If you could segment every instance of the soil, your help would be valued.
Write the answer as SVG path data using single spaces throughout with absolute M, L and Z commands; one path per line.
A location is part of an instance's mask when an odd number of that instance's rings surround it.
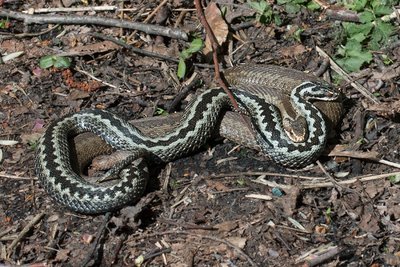
M 375 105 L 328 68 L 323 78 L 334 82 L 344 95 L 345 113 L 320 160 L 321 166 L 316 164 L 300 170 L 291 170 L 275 164 L 259 152 L 239 146 L 225 140 L 212 140 L 198 152 L 165 165 L 157 165 L 145 194 L 139 202 L 115 212 L 93 216 L 74 213 L 56 203 L 44 190 L 36 178 L 34 164 L 37 141 L 49 124 L 65 115 L 89 108 L 106 109 L 127 120 L 163 114 L 176 102 L 175 110 L 180 111 L 200 92 L 212 86 L 214 70 L 209 57 L 199 53 L 190 58 L 186 78 L 179 80 L 176 76 L 178 54 L 189 44 L 185 41 L 112 27 L 89 25 L 59 25 L 35 24 L 27 25 L 10 18 L 8 27 L 0 29 L 0 53 L 4 56 L 21 50 L 23 54 L 0 65 L 0 226 L 0 266 L 13 266 L 194 266 L 400 266 L 400 192 L 399 188 L 400 132 L 398 114 L 400 45 L 381 51 L 392 59 L 393 64 L 383 67 L 378 51 L 369 67 L 351 76 L 377 97 L 381 104 Z M 326 62 L 316 51 L 317 46 L 332 56 L 341 40 L 339 27 L 322 12 L 304 9 L 296 15 L 287 14 L 282 7 L 275 5 L 275 10 L 281 12 L 282 26 L 254 22 L 254 12 L 245 4 L 233 4 L 228 0 L 219 6 L 227 6 L 229 16 L 229 34 L 218 52 L 223 68 L 242 63 L 273 64 L 305 71 L 316 71 Z M 156 23 L 189 31 L 204 37 L 192 2 L 175 0 L 167 3 L 149 23 Z M 141 22 L 159 5 L 158 1 L 125 1 L 123 7 L 131 10 L 125 11 L 124 19 Z M 0 1 L 2 8 L 21 12 L 29 9 L 57 7 L 60 1 Z M 62 53 L 72 59 L 72 65 L 66 69 L 56 68 L 41 69 L 38 63 L 42 57 Z M 165 55 L 174 61 L 143 55 L 88 34 L 97 33 L 126 42 L 139 49 Z M 73 15 L 120 18 L 114 11 L 97 12 L 77 11 Z M 195 72 L 197 79 L 189 91 L 184 84 Z M 115 1 L 97 1 L 99 5 L 114 5 Z M 388 79 L 384 74 L 397 72 Z M 298 36 L 294 33 L 301 28 L 302 32 Z M 71 7 L 83 7 L 76 3 Z

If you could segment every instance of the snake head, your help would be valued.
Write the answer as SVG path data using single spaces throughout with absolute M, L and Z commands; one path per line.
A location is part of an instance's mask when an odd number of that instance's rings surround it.
M 292 141 L 296 143 L 305 142 L 308 137 L 307 123 L 304 117 L 299 117 L 295 119 L 284 118 L 282 121 L 282 125 L 284 130 L 286 134 Z
M 340 97 L 340 92 L 336 89 L 330 85 L 316 82 L 305 82 L 303 83 L 293 90 L 293 93 L 297 93 L 301 94 L 303 98 L 309 101 L 334 101 L 339 99 Z

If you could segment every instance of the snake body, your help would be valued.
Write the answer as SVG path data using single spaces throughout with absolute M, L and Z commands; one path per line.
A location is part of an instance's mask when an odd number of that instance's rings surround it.
M 174 129 L 158 136 L 152 136 L 145 134 L 135 127 L 111 113 L 100 110 L 85 110 L 65 117 L 51 124 L 39 142 L 35 168 L 40 181 L 48 193 L 60 203 L 75 211 L 83 213 L 99 213 L 119 208 L 138 199 L 145 189 L 147 171 L 145 165 L 146 159 L 157 159 L 163 162 L 168 162 L 183 156 L 200 148 L 213 135 L 221 120 L 224 112 L 230 108 L 230 102 L 226 94 L 221 88 L 207 90 L 200 95 L 188 106 Z M 334 88 L 317 80 L 295 78 L 297 85 L 275 88 L 269 84 L 260 85 L 256 83 L 238 81 L 230 87 L 240 106 L 251 118 L 255 133 L 257 145 L 277 163 L 291 167 L 302 167 L 314 161 L 324 149 L 327 137 L 326 116 L 312 102 L 338 101 L 340 95 Z M 84 132 L 91 132 L 98 136 L 115 150 L 129 151 L 130 156 L 113 168 L 112 172 L 119 172 L 120 180 L 115 184 L 108 186 L 89 183 L 76 173 L 71 160 L 70 138 Z M 304 130 L 307 134 L 297 140 L 293 140 L 283 124 L 281 118 L 286 116 L 294 122 L 300 118 L 305 121 Z M 292 70 L 273 67 L 260 72 L 267 77 L 274 69 L 280 78 L 294 75 Z M 280 115 L 288 106 L 293 110 L 284 115 Z M 287 107 L 279 101 L 279 96 L 288 102 Z M 267 91 L 273 92 L 280 91 L 277 97 Z M 249 71 L 250 75 L 255 71 Z

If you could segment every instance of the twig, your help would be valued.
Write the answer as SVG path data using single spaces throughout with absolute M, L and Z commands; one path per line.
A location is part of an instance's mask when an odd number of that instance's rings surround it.
M 316 162 L 319 167 L 322 171 L 328 178 L 331 182 L 331 183 L 335 185 L 336 189 L 340 192 L 342 192 L 343 188 L 326 170 L 319 160 L 316 161 Z
M 175 111 L 177 106 L 181 101 L 187 95 L 190 90 L 192 90 L 199 80 L 197 73 L 194 73 L 187 83 L 183 85 L 183 88 L 178 92 L 177 96 L 173 99 L 172 103 L 168 106 L 167 111 L 169 113 L 171 113 Z
M 3 174 L 5 173 L 0 173 L 0 178 L 14 179 L 21 180 L 37 180 L 37 178 L 35 177 L 25 177 L 13 175 Z
M 41 13 L 70 12 L 88 12 L 93 11 L 97 12 L 106 11 L 120 11 L 120 9 L 116 6 L 110 6 L 105 5 L 105 6 L 84 7 L 75 7 L 69 8 L 69 7 L 49 8 L 40 8 L 36 9 L 32 8 L 27 10 L 28 11 L 21 11 L 24 13 L 30 14 Z M 138 9 L 133 9 L 136 10 Z
M 307 255 L 302 255 L 301 257 L 296 260 L 296 264 L 300 264 L 300 266 L 309 267 L 315 266 L 321 264 L 326 261 L 335 257 L 343 251 L 343 249 L 337 246 L 333 246 L 328 244 L 329 245 L 323 245 L 322 247 L 314 249 L 313 249 L 305 254 Z
M 218 42 L 214 34 L 205 17 L 203 12 L 202 7 L 200 0 L 196 0 L 194 1 L 198 17 L 205 30 L 207 35 L 210 39 L 210 41 L 212 49 L 214 66 L 215 74 L 215 79 L 217 82 L 224 90 L 227 94 L 232 104 L 234 109 L 238 111 L 239 110 L 239 106 L 232 93 L 228 88 L 228 87 L 221 77 L 220 72 L 218 57 L 217 50 L 218 52 Z
M 377 98 L 370 92 L 364 87 L 356 81 L 352 81 L 352 79 L 340 66 L 336 64 L 334 60 L 320 48 L 321 47 L 316 46 L 316 51 L 324 58 L 328 58 L 330 62 L 331 68 L 341 76 L 363 95 L 367 98 L 372 102 L 376 104 L 380 103 L 379 99 Z
M 111 217 L 112 212 L 107 212 L 104 216 L 104 218 L 103 222 L 99 228 L 97 233 L 95 241 L 94 241 L 90 250 L 86 257 L 86 258 L 81 266 L 88 266 L 93 257 L 93 255 L 95 252 L 101 239 L 103 236 L 107 225 Z
M 356 12 L 348 10 L 327 9 L 326 11 L 326 15 L 330 18 L 334 19 L 335 20 L 345 21 L 354 22 L 358 22 L 360 21 L 359 16 Z
M 144 262 L 145 261 L 158 256 L 166 253 L 169 253 L 173 250 L 170 248 L 164 248 L 162 249 L 158 249 L 155 251 L 153 251 L 144 255 L 143 258 Z
M 34 225 L 40 221 L 45 214 L 45 212 L 41 212 L 43 213 L 38 214 L 27 224 L 10 245 L 7 250 L 7 257 L 11 257 L 10 256 L 12 252 L 15 247 L 29 231 Z
M 235 245 L 228 241 L 212 236 L 193 233 L 187 231 L 171 230 L 172 231 L 167 231 L 151 234 L 145 236 L 147 237 L 156 236 L 174 234 L 188 235 L 211 240 L 222 243 L 233 249 L 239 254 L 245 258 L 251 266 L 258 266 L 244 251 Z
M 94 80 L 99 82 L 114 89 L 117 89 L 117 86 L 114 85 L 104 81 L 96 77 L 88 72 L 77 67 L 74 69 L 79 72 L 89 77 Z
M 86 25 L 88 24 L 123 28 L 132 29 L 142 31 L 154 35 L 160 35 L 168 37 L 182 40 L 187 41 L 188 39 L 186 32 L 178 29 L 174 29 L 157 25 L 147 24 L 146 23 L 134 22 L 116 19 L 103 17 L 83 16 L 67 15 L 63 16 L 55 15 L 31 15 L 13 11 L 5 9 L 0 9 L 0 17 L 4 17 L 11 18 L 18 20 L 24 21 L 25 24 L 82 24 Z
M 6 35 L 0 34 L 0 40 L 15 38 L 33 37 L 34 37 L 46 34 L 52 31 L 58 27 L 60 26 L 58 25 L 54 25 L 56 26 L 50 27 L 50 28 L 45 30 L 41 32 L 35 33 L 30 33 L 12 34 Z
M 226 93 L 235 111 L 239 111 L 239 107 L 237 102 L 232 93 L 228 88 L 227 84 L 225 82 L 221 77 L 217 51 L 218 53 L 218 42 L 211 28 L 206 19 L 202 9 L 201 0 L 194 0 L 196 11 L 200 21 L 203 26 L 205 30 L 207 35 L 210 39 L 213 57 L 215 77 L 217 83 Z M 252 124 L 249 117 L 246 118 L 242 112 L 241 117 L 243 122 L 254 135 Z
M 337 156 L 340 157 L 347 157 L 361 159 L 365 159 L 386 165 L 397 168 L 400 168 L 400 164 L 398 163 L 393 162 L 375 157 L 371 152 L 349 151 L 337 151 L 333 150 L 327 154 L 331 157 Z
M 348 180 L 342 181 L 338 181 L 338 184 L 342 185 L 346 185 L 351 184 L 358 182 L 367 182 L 377 180 L 391 176 L 393 176 L 400 175 L 400 172 L 392 172 L 394 173 L 390 173 L 377 175 L 361 176 L 353 178 Z M 332 187 L 335 185 L 334 184 L 330 182 L 325 182 L 327 183 L 308 184 L 304 183 L 301 185 L 301 188 L 306 189 L 316 188 L 327 187 Z
M 153 57 L 177 63 L 179 63 L 179 60 L 165 55 L 144 50 L 137 48 L 131 45 L 127 44 L 122 41 L 116 39 L 99 33 L 89 33 L 89 35 L 103 40 L 107 40 L 117 44 L 125 48 L 130 50 L 135 53 L 151 57 Z M 212 68 L 213 66 L 209 64 L 203 64 L 195 63 L 192 65 L 203 68 Z
M 239 172 L 235 173 L 224 173 L 211 176 L 210 178 L 223 178 L 228 177 L 247 176 L 264 176 L 262 175 L 269 176 L 274 176 L 288 178 L 300 179 L 313 180 L 317 179 L 321 180 L 325 180 L 327 178 L 325 177 L 319 177 L 303 176 L 295 174 L 296 175 L 288 174 L 277 173 L 265 172 Z
M 168 3 L 169 0 L 164 0 L 149 14 L 143 22 L 146 23 L 150 21 L 163 6 Z

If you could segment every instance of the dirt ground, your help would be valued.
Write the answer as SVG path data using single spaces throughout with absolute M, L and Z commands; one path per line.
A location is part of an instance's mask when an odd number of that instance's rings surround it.
M 399 98 L 399 71 L 400 45 L 384 51 L 394 62 L 382 69 L 377 53 L 369 68 L 351 76 L 378 98 L 380 104 L 375 104 L 363 96 L 347 81 L 335 82 L 345 96 L 345 114 L 320 161 L 323 168 L 315 164 L 303 170 L 291 170 L 276 165 L 260 153 L 223 140 L 213 140 L 197 153 L 156 168 L 145 195 L 136 205 L 106 215 L 90 216 L 70 212 L 51 199 L 38 182 L 34 170 L 35 146 L 49 123 L 64 115 L 88 108 L 106 109 L 128 120 L 152 116 L 167 111 L 173 104 L 179 112 L 199 92 L 211 86 L 214 74 L 209 57 L 197 54 L 191 58 L 192 66 L 188 66 L 187 77 L 197 74 L 190 90 L 176 76 L 178 55 L 189 43 L 182 40 L 126 29 L 87 24 L 71 25 L 25 24 L 10 18 L 8 27 L 0 29 L 0 52 L 2 56 L 21 51 L 21 55 L 0 65 L 0 238 L 0 266 L 224 266 L 400 266 L 400 192 L 398 184 L 400 155 Z M 319 48 L 333 56 L 340 41 L 337 24 L 319 11 L 304 10 L 296 15 L 281 14 L 285 24 L 279 26 L 256 23 L 250 17 L 255 14 L 246 4 L 221 1 L 219 6 L 226 6 L 230 17 L 227 39 L 219 52 L 223 67 L 248 62 L 280 65 L 304 71 L 318 71 L 326 61 L 315 49 Z M 169 0 L 149 22 L 197 33 L 204 38 L 192 1 Z M 115 5 L 125 8 L 123 19 L 131 21 L 143 21 L 160 5 L 158 1 L 125 1 L 121 4 L 114 1 L 98 1 L 90 6 Z M 7 1 L 0 1 L 0 8 L 22 12 L 29 9 L 59 7 L 59 1 Z M 53 54 L 69 56 L 73 64 L 67 69 L 38 67 L 40 58 Z M 138 49 L 164 55 L 164 59 L 144 55 L 92 35 L 94 33 L 123 41 Z M 122 13 L 111 11 L 76 11 L 69 15 L 92 16 L 118 19 Z M 298 39 L 293 37 L 295 30 L 286 25 L 300 25 L 303 30 Z M 328 80 L 335 74 L 329 67 L 322 77 Z M 72 1 L 62 1 L 65 6 L 85 7 Z M 381 74 L 396 73 L 386 80 Z

